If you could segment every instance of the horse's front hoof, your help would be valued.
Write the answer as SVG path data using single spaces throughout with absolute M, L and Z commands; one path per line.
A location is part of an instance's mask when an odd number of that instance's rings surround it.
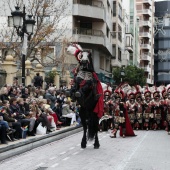
M 86 145 L 81 145 L 81 148 L 84 149 L 86 148 Z
M 81 143 L 81 148 L 84 149 L 86 148 L 86 143 Z
M 99 149 L 100 145 L 94 145 L 94 149 Z

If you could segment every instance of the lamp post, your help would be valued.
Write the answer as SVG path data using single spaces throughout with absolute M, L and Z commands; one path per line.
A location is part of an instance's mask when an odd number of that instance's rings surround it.
M 125 75 L 124 66 L 121 70 L 120 74 L 121 76 L 121 83 L 122 81 L 122 80 Z
M 13 25 L 16 30 L 17 34 L 17 35 L 21 37 L 21 40 L 23 44 L 23 50 L 24 48 L 26 49 L 22 51 L 22 84 L 24 88 L 22 89 L 25 89 L 25 60 L 27 44 L 27 40 L 30 40 L 32 33 L 33 35 L 34 24 L 35 26 L 35 21 L 36 20 L 32 19 L 32 15 L 30 15 L 26 16 L 25 7 L 24 5 L 23 10 L 24 11 L 21 11 L 19 6 L 16 6 L 15 9 L 16 10 L 11 12 L 11 13 L 13 20 Z

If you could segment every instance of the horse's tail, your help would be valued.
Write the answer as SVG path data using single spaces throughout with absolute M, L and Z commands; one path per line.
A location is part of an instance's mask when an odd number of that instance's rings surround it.
M 89 116 L 88 123 L 88 138 L 89 140 L 93 140 L 95 136 L 95 135 L 98 131 L 99 119 L 96 113 L 92 112 Z

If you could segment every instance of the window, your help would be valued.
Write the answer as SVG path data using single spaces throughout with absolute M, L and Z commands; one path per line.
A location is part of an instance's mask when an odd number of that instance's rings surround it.
M 106 30 L 106 34 L 108 38 L 109 36 L 109 28 L 107 26 Z
M 8 27 L 13 27 L 13 17 L 12 16 L 8 16 Z
M 122 22 L 122 8 L 120 4 L 119 4 L 118 8 L 119 8 L 118 12 L 119 18 Z
M 102 56 L 100 56 L 100 69 L 103 69 L 104 71 L 104 57 Z
M 106 66 L 105 70 L 109 72 L 110 72 L 110 61 L 107 57 L 106 60 Z
M 37 16 L 37 25 L 41 25 L 42 23 L 45 24 L 50 24 L 50 16 L 48 15 L 46 16 Z
M 112 54 L 114 59 L 116 59 L 116 45 L 113 45 L 112 47 L 113 53 L 114 54 Z
M 113 1 L 113 16 L 116 16 L 116 1 Z
M 118 60 L 121 61 L 121 50 L 122 49 L 118 48 Z
M 92 23 L 90 22 L 80 22 L 80 28 L 85 28 L 92 29 Z
M 122 41 L 122 29 L 120 25 L 118 25 L 118 38 L 121 43 Z
M 115 38 L 116 38 L 116 23 L 113 23 L 113 28 L 112 37 Z

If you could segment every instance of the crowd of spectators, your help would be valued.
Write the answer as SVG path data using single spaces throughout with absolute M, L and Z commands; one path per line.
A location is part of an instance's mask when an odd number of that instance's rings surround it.
M 79 105 L 74 102 L 72 102 L 70 98 L 65 96 L 65 91 L 67 88 L 62 86 L 58 89 L 52 84 L 48 85 L 45 89 L 42 88 L 42 84 L 43 80 L 40 77 L 38 73 L 35 77 L 33 85 L 24 87 L 18 83 L 18 79 L 14 77 L 14 81 L 12 85 L 6 84 L 0 90 L 0 136 L 1 144 L 5 144 L 9 141 L 14 141 L 23 138 L 23 129 L 27 129 L 27 136 L 35 136 L 37 129 L 40 125 L 46 128 L 46 132 L 47 134 L 66 126 L 78 126 L 81 124 L 79 116 Z M 37 78 L 38 82 L 36 81 L 36 76 Z

